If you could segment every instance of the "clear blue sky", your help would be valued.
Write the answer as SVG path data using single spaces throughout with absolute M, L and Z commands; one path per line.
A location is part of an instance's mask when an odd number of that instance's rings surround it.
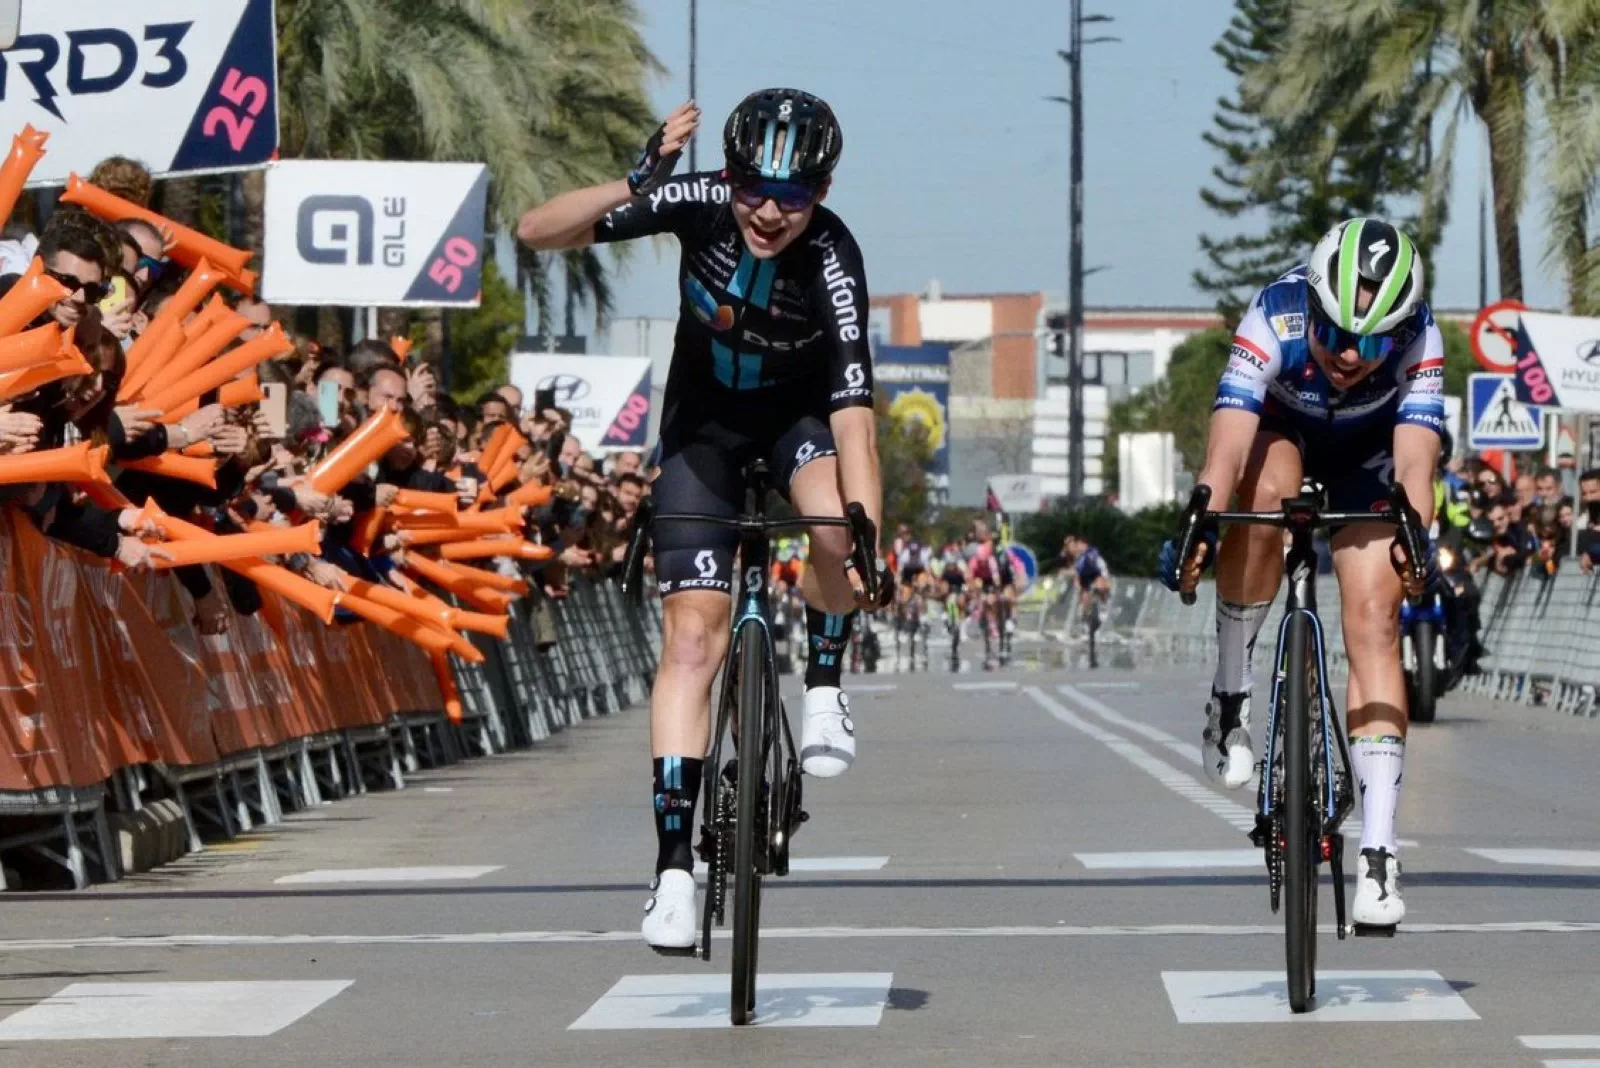
M 947 292 L 1065 290 L 1068 109 L 1042 97 L 1067 92 L 1067 67 L 1054 53 L 1068 41 L 1067 0 L 1014 0 L 989 4 L 954 0 L 699 0 L 699 98 L 707 116 L 698 151 L 702 170 L 721 166 L 721 123 L 739 98 L 760 86 L 793 85 L 825 97 L 840 117 L 847 142 L 830 201 L 863 246 L 873 292 L 919 291 L 935 276 Z M 1233 13 L 1229 0 L 1089 0 L 1086 10 L 1115 15 L 1115 23 L 1088 28 L 1123 40 L 1086 49 L 1086 264 L 1109 266 L 1085 280 L 1089 304 L 1205 304 L 1189 277 L 1201 261 L 1196 236 L 1224 226 L 1197 198 L 1216 156 L 1202 141 L 1218 97 L 1232 91 L 1232 80 L 1210 49 Z M 1449 230 L 1432 267 L 1437 304 L 1455 308 L 1476 304 L 1479 142 L 1464 127 Z M 643 0 L 648 44 L 670 69 L 653 94 L 663 114 L 688 94 L 688 0 Z M 641 247 L 618 287 L 617 315 L 676 315 L 676 246 Z M 1560 280 L 1542 266 L 1544 236 L 1535 204 L 1525 221 L 1523 243 L 1530 304 L 1560 304 Z

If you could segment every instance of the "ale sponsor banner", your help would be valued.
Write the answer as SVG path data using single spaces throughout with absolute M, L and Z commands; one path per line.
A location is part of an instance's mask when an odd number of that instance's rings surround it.
M 271 303 L 364 306 L 476 306 L 480 300 L 489 172 L 484 164 L 374 161 L 281 161 L 267 168 L 262 297 Z
M 115 154 L 137 159 L 159 176 L 263 166 L 278 150 L 279 123 L 274 0 L 163 0 L 159 3 L 133 3 L 104 0 L 26 0 L 15 44 L 0 53 L 0 131 L 7 137 L 29 124 L 49 134 L 45 155 L 30 174 L 30 186 L 61 185 L 72 171 L 86 177 L 97 162 Z
M 651 358 L 516 352 L 511 357 L 511 381 L 523 392 L 525 404 L 531 406 L 541 389 L 553 393 L 555 404 L 573 413 L 572 433 L 587 451 L 643 448 L 646 443 L 651 401 Z

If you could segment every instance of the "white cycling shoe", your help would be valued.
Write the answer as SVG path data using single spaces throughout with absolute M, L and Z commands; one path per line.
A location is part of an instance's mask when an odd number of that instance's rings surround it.
M 641 931 L 645 941 L 658 952 L 682 953 L 693 949 L 697 934 L 696 886 L 692 873 L 679 869 L 666 869 L 651 882 L 653 895 L 646 906 Z
M 801 751 L 802 769 L 806 774 L 821 778 L 837 777 L 845 772 L 853 763 L 857 751 L 847 695 L 838 687 L 820 686 L 805 691 Z
M 1251 781 L 1255 768 L 1255 758 L 1250 733 L 1250 698 L 1249 694 L 1223 695 L 1213 692 L 1206 708 L 1207 721 L 1202 736 L 1202 763 L 1208 779 L 1231 790 L 1239 789 Z
M 1357 862 L 1356 891 L 1351 911 L 1351 919 L 1356 925 L 1376 927 L 1394 927 L 1405 917 L 1405 909 L 1399 886 L 1400 863 L 1387 849 L 1361 849 Z

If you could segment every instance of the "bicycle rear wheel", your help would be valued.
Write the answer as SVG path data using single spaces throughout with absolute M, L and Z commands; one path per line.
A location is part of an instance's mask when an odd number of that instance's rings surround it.
M 755 1007 L 761 884 L 758 849 L 767 827 L 759 812 L 764 778 L 763 756 L 772 725 L 768 709 L 764 628 L 758 620 L 746 619 L 736 633 L 738 681 L 738 771 L 734 841 L 734 910 L 730 1010 L 731 1022 L 738 1027 L 748 1023 Z
M 1312 630 L 1304 612 L 1296 612 L 1289 622 L 1282 705 L 1278 711 L 1283 725 L 1284 804 L 1279 818 L 1284 837 L 1284 903 L 1288 996 L 1292 1012 L 1301 1013 L 1309 1009 L 1315 989 L 1317 890 L 1321 830 L 1313 784 L 1309 725 L 1314 701 L 1320 701 L 1321 683 Z

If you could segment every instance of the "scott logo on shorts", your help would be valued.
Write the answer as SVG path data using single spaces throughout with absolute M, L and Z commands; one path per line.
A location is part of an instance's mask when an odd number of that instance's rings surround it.
M 795 455 L 796 467 L 802 466 L 811 460 L 816 455 L 817 447 L 813 441 L 807 440 L 801 444 Z
M 712 550 L 701 550 L 694 559 L 694 565 L 702 579 L 715 579 L 717 570 L 715 556 Z

